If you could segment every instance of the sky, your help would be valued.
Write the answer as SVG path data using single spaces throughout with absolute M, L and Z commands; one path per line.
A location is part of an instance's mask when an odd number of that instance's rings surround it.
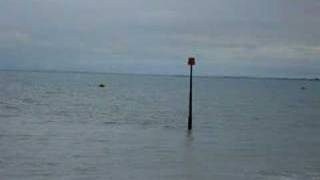
M 0 69 L 45 70 L 125 73 L 162 74 L 188 74 L 188 68 L 186 64 L 188 56 L 196 56 L 197 62 L 194 73 L 200 75 L 281 77 L 320 77 L 320 0 L 170 0 L 0 0 Z

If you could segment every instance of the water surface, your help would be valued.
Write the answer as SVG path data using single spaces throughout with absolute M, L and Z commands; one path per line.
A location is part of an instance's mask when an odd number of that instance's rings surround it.
M 20 180 L 65 179 L 83 180 L 92 179 L 129 179 L 136 180 L 147 179 L 184 180 L 188 179 L 251 180 L 320 180 L 320 83 L 313 81 L 264 79 L 194 78 L 194 128 L 192 133 L 186 132 L 188 99 L 188 79 L 184 77 L 162 76 L 115 75 L 109 74 L 69 73 L 17 72 L 9 72 L 1 71 L 0 77 L 0 179 Z M 105 88 L 98 88 L 99 83 L 107 84 Z M 302 90 L 303 85 L 306 89 Z

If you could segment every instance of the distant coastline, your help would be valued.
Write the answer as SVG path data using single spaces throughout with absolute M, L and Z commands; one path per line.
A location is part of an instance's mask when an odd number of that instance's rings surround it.
M 44 73 L 59 73 L 80 74 L 99 74 L 120 75 L 124 75 L 145 76 L 160 76 L 177 77 L 187 78 L 189 75 L 177 74 L 156 74 L 136 73 L 127 73 L 107 72 L 102 72 L 86 71 L 82 71 L 62 70 L 34 70 L 14 69 L 0 69 L 0 72 L 28 72 L 33 73 L 31 72 Z M 270 77 L 264 76 L 266 77 L 260 76 L 242 76 L 222 75 L 196 75 L 193 77 L 200 78 L 209 78 L 230 79 L 261 79 L 282 80 L 292 80 L 309 81 L 313 81 L 320 82 L 320 77 L 308 78 L 310 77 Z

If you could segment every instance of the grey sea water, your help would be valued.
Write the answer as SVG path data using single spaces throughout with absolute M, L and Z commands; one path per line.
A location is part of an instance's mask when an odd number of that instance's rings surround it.
M 194 78 L 194 128 L 192 133 L 187 133 L 188 81 L 187 77 L 122 75 L 77 73 L 9 72 L 1 71 L 0 76 L 0 180 L 102 180 L 109 179 L 122 180 L 126 179 L 135 180 L 163 179 L 168 180 L 195 180 L 199 179 L 234 180 L 320 180 L 320 83 L 315 81 L 262 79 Z M 105 88 L 98 88 L 99 83 L 107 84 Z

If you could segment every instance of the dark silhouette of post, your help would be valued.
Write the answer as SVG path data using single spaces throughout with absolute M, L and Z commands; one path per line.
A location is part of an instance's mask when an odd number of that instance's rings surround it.
M 193 70 L 193 65 L 195 65 L 195 58 L 193 57 L 189 57 L 188 60 L 188 64 L 190 67 L 190 86 L 189 101 L 189 108 L 188 123 L 188 130 L 192 130 L 192 80 L 193 74 L 192 76 Z

